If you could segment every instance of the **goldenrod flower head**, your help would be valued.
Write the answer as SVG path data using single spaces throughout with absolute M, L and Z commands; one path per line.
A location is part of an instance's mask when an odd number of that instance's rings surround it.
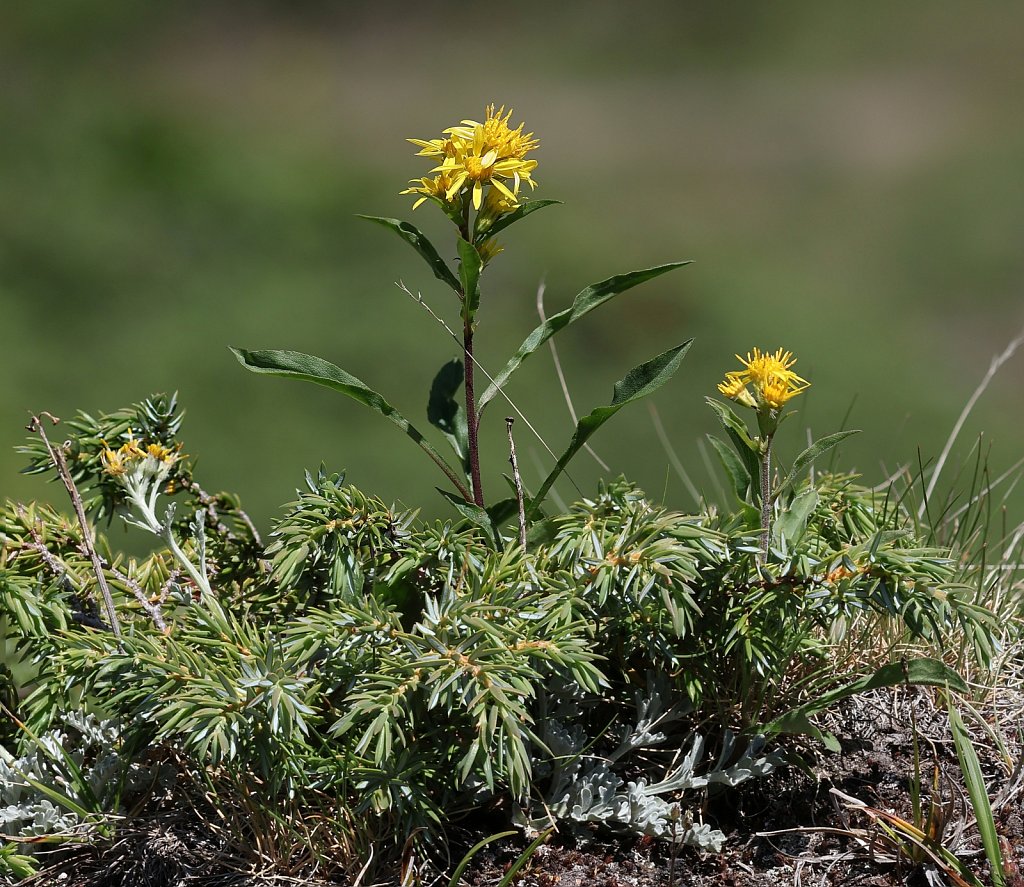
M 474 208 L 479 210 L 483 201 L 485 186 L 489 184 L 506 198 L 513 208 L 517 205 L 520 187 L 523 181 L 535 188 L 532 173 L 537 165 L 536 160 L 525 160 L 525 155 L 539 145 L 532 133 L 523 133 L 523 123 L 514 129 L 509 124 L 513 111 L 506 112 L 503 106 L 496 111 L 493 103 L 487 107 L 484 121 L 464 120 L 458 125 L 444 129 L 444 138 L 431 140 L 409 139 L 411 143 L 421 148 L 417 155 L 435 158 L 440 163 L 431 171 L 439 175 L 436 179 L 411 180 L 412 187 L 401 193 L 423 194 L 414 207 L 419 206 L 426 197 L 438 197 L 437 189 L 446 184 L 443 199 L 451 204 L 470 189 Z
M 449 175 L 441 174 L 431 178 L 410 179 L 410 187 L 400 192 L 400 194 L 415 194 L 422 195 L 413 205 L 414 210 L 428 199 L 433 198 L 443 201 L 451 185 Z
M 751 407 L 756 407 L 756 402 L 746 387 L 745 375 L 740 372 L 728 372 L 724 382 L 718 384 L 718 389 L 722 394 L 730 399 Z
M 743 366 L 744 370 L 727 373 L 725 382 L 718 386 L 721 393 L 740 403 L 757 408 L 766 407 L 775 410 L 781 409 L 790 399 L 806 390 L 810 383 L 793 372 L 792 368 L 796 361 L 791 352 L 779 348 L 775 353 L 763 353 L 755 347 L 746 357 L 736 356 Z M 745 388 L 749 383 L 754 389 L 753 395 Z
M 794 380 L 806 386 L 808 384 L 794 373 L 790 368 L 797 362 L 791 353 L 780 348 L 773 354 L 763 353 L 756 347 L 748 353 L 746 359 L 736 355 L 737 359 L 745 366 L 745 374 L 749 380 L 756 385 L 761 385 L 774 378 L 780 378 L 789 381 Z

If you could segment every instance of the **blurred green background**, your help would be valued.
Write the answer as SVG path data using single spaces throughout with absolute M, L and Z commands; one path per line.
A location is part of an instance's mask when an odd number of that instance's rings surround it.
M 404 138 L 427 138 L 492 102 L 509 105 L 541 140 L 536 196 L 565 200 L 511 230 L 486 280 L 478 341 L 481 364 L 495 370 L 536 323 L 534 293 L 544 279 L 551 314 L 587 284 L 622 271 L 687 257 L 695 264 L 644 286 L 595 313 L 560 339 L 560 351 L 579 412 L 605 403 L 628 368 L 690 336 L 697 339 L 678 376 L 654 401 L 677 453 L 699 485 L 711 488 L 698 444 L 713 423 L 702 398 L 751 346 L 794 349 L 812 386 L 782 450 L 847 424 L 865 431 L 843 448 L 843 462 L 876 483 L 898 466 L 935 456 L 990 360 L 1024 325 L 1024 6 L 1004 3 L 636 2 L 477 4 L 57 1 L 0 5 L 0 354 L 0 493 L 59 500 L 57 488 L 16 474 L 27 411 L 111 410 L 156 392 L 177 390 L 188 411 L 182 437 L 206 488 L 239 491 L 262 527 L 321 459 L 363 488 L 433 515 L 444 513 L 430 462 L 380 418 L 325 389 L 247 374 L 226 347 L 301 349 L 327 357 L 378 389 L 422 427 L 429 378 L 456 349 L 432 320 L 393 285 L 400 278 L 451 319 L 458 310 L 408 247 L 355 213 L 410 217 L 440 243 L 449 243 L 447 224 L 432 205 L 416 210 L 397 191 L 428 169 Z M 606 462 L 678 508 L 692 505 L 642 405 L 620 415 L 592 440 Z M 969 420 L 957 452 L 963 457 L 980 432 L 996 473 L 1024 455 L 1024 353 L 999 373 Z M 509 391 L 558 452 L 572 430 L 548 355 L 542 351 L 519 374 Z M 489 498 L 505 494 L 504 407 L 496 403 L 483 430 Z M 550 462 L 517 425 L 523 477 L 533 485 Z M 600 469 L 583 454 L 571 474 L 590 493 Z

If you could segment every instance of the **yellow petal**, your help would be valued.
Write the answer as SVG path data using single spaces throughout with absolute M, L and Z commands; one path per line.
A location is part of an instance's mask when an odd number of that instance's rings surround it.
M 516 195 L 508 189 L 506 185 L 497 178 L 492 178 L 490 183 L 515 204 L 517 201 Z

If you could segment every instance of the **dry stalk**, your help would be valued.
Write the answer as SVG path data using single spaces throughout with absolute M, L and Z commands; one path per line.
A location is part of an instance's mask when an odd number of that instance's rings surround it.
M 516 451 L 512 431 L 514 417 L 506 417 L 506 421 L 510 452 L 509 460 L 511 464 L 518 508 L 520 545 L 525 551 L 527 544 L 526 519 L 523 489 L 517 461 Z
M 104 572 L 103 563 L 96 550 L 91 527 L 86 517 L 83 502 L 69 471 L 62 447 L 56 449 L 50 442 L 40 417 L 33 415 L 27 428 L 30 432 L 39 434 L 56 469 L 71 499 L 82 533 L 82 545 L 92 564 L 102 598 L 109 624 L 116 638 L 120 641 L 122 635 L 112 596 Z M 58 424 L 59 419 L 44 411 L 41 415 L 46 416 L 54 425 Z

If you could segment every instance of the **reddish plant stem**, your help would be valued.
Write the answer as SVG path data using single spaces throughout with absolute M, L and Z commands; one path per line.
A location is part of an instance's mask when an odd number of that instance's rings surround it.
M 464 388 L 465 392 L 469 458 L 472 491 L 474 503 L 481 508 L 485 507 L 480 474 L 478 439 L 478 420 L 474 386 L 473 323 L 467 293 L 459 293 L 463 303 L 462 313 L 464 324 Z M 459 228 L 461 238 L 468 243 L 472 243 L 470 231 L 470 203 L 467 195 L 463 195 L 462 218 Z
M 474 385 L 473 329 L 470 321 L 466 318 L 464 326 L 464 358 L 465 369 L 464 384 L 466 399 L 466 413 L 468 432 L 468 445 L 472 490 L 475 504 L 481 508 L 485 508 L 481 481 L 478 446 L 478 421 Z

